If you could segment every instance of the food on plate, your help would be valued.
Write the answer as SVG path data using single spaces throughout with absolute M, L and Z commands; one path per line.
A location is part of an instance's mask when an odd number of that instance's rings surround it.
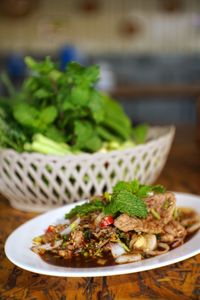
M 94 65 L 85 67 L 76 62 L 69 63 L 65 71 L 61 71 L 57 65 L 48 57 L 40 62 L 36 62 L 32 57 L 26 57 L 25 62 L 30 71 L 25 79 L 19 91 L 14 89 L 5 75 L 2 78 L 9 91 L 9 97 L 4 98 L 0 97 L 0 148 L 11 148 L 19 152 L 27 151 L 48 154 L 62 155 L 77 154 L 84 152 L 92 153 L 100 151 L 106 152 L 112 150 L 124 149 L 132 147 L 139 143 L 146 142 L 147 125 L 143 124 L 133 128 L 130 120 L 119 103 L 96 88 L 96 84 L 100 77 L 100 70 L 98 65 Z
M 193 209 L 177 207 L 175 195 L 172 192 L 166 191 L 164 187 L 160 185 L 150 186 L 141 184 L 136 180 L 129 182 L 118 182 L 114 187 L 112 193 L 105 192 L 102 196 L 92 198 L 88 201 L 76 206 L 70 211 L 66 213 L 64 222 L 57 224 L 50 224 L 43 234 L 33 239 L 32 251 L 41 256 L 45 261 L 56 265 L 70 267 L 84 267 L 103 266 L 140 261 L 147 258 L 165 253 L 183 244 L 196 231 L 200 228 L 200 217 Z

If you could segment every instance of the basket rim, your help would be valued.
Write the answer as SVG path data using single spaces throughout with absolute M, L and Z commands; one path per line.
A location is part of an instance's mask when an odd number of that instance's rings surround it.
M 106 156 L 106 157 L 114 155 L 116 155 L 119 153 L 124 153 L 124 154 L 128 153 L 133 150 L 138 150 L 150 145 L 161 140 L 166 138 L 168 136 L 174 137 L 176 128 L 175 125 L 167 125 L 169 126 L 164 125 L 166 126 L 150 126 L 149 130 L 153 131 L 157 130 L 161 130 L 165 131 L 163 132 L 157 137 L 151 139 L 144 143 L 136 145 L 133 147 L 125 149 L 120 150 L 113 150 L 106 152 L 83 153 L 77 154 L 69 154 L 61 156 L 59 155 L 45 154 L 34 152 L 17 152 L 16 150 L 9 148 L 0 148 L 0 155 L 12 154 L 17 155 L 21 157 L 29 157 L 41 159 L 45 159 L 50 158 L 48 159 L 65 160 L 77 160 L 81 159 L 97 158 Z

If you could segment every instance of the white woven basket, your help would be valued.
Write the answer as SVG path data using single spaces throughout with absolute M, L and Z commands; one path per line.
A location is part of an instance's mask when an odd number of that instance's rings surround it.
M 161 127 L 151 128 L 149 132 L 149 141 L 133 148 L 119 151 L 114 151 L 107 153 L 83 154 L 75 156 L 68 156 L 62 157 L 32 153 L 18 153 L 10 149 L 0 150 L 0 192 L 9 199 L 11 205 L 16 208 L 25 211 L 33 211 L 42 212 L 65 204 L 72 203 L 92 195 L 100 195 L 106 190 L 110 191 L 117 181 L 122 180 L 128 181 L 137 178 L 143 183 L 150 184 L 154 182 L 160 173 L 166 161 L 172 142 L 174 136 L 175 128 L 173 127 Z

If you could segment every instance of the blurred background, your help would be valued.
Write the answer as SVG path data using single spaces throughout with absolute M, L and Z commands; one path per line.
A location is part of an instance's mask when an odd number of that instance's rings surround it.
M 27 73 L 23 61 L 24 56 L 31 55 L 39 59 L 49 55 L 59 62 L 61 69 L 65 68 L 69 61 L 76 60 L 86 65 L 93 63 L 101 64 L 101 80 L 99 84 L 99 88 L 107 91 L 120 101 L 128 114 L 135 123 L 146 122 L 153 124 L 174 124 L 179 125 L 184 124 L 194 126 L 199 122 L 200 68 L 200 1 L 195 0 L 47 0 L 0 0 L 0 73 L 7 72 L 15 85 L 19 87 Z M 4 95 L 6 91 L 0 82 L 0 94 Z

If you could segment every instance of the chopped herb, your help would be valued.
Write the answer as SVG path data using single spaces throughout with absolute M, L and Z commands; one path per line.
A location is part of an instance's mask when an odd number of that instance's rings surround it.
M 130 252 L 130 250 L 126 244 L 119 239 L 118 242 L 124 249 L 125 250 L 128 252 Z
M 161 234 L 156 234 L 156 236 L 157 240 L 161 240 Z
M 160 218 L 161 218 L 159 213 L 158 213 L 156 209 L 152 208 L 151 207 L 151 211 L 152 215 L 157 219 L 160 220 Z
M 103 195 L 106 201 L 107 199 L 108 203 L 111 199 L 111 194 L 110 194 L 107 192 L 106 191 Z
M 84 233 L 84 238 L 86 241 L 90 241 L 92 234 L 92 233 L 89 229 L 85 229 L 87 230 L 84 230 L 83 235 Z
M 178 209 L 176 207 L 173 212 L 173 217 L 176 221 L 178 219 L 179 215 Z
M 42 241 L 42 237 L 40 236 L 36 237 L 33 239 L 34 242 L 40 244 Z
M 84 251 L 83 254 L 84 257 L 88 257 L 89 256 L 88 252 Z
M 65 249 L 67 245 L 66 241 L 62 243 L 62 248 Z
M 66 234 L 62 236 L 62 239 L 65 241 L 67 241 L 68 237 Z
M 170 204 L 170 200 L 168 199 L 166 199 L 163 204 L 162 208 L 164 209 L 168 209 L 168 208 Z

